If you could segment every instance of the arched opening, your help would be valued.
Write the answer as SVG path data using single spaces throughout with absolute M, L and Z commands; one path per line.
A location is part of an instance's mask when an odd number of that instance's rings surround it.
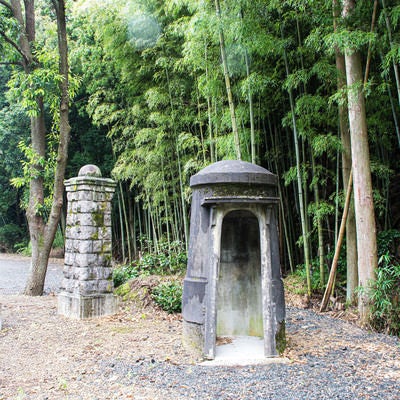
M 261 258 L 259 224 L 258 219 L 250 211 L 238 210 L 229 213 L 223 218 L 221 236 L 220 259 L 218 275 L 216 307 L 217 315 L 217 336 L 252 336 L 263 337 L 262 289 L 261 284 Z

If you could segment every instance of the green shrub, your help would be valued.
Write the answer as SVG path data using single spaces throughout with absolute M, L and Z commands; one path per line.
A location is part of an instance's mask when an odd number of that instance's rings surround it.
M 129 280 L 135 278 L 140 275 L 139 274 L 137 268 L 135 264 L 131 264 L 129 265 L 125 265 L 119 266 L 113 270 L 113 279 L 114 287 L 116 288 L 120 286 Z
M 310 274 L 311 282 L 311 289 L 314 291 L 318 289 L 320 289 L 320 272 L 319 267 L 320 266 L 316 267 L 317 263 L 317 260 L 314 264 L 312 261 Z M 306 274 L 306 270 L 305 265 L 298 265 L 296 271 L 295 269 L 294 275 L 300 278 L 304 283 L 306 285 L 307 279 Z
M 182 285 L 178 282 L 173 281 L 169 282 L 161 283 L 152 290 L 152 297 L 155 302 L 165 311 L 172 313 L 181 312 L 182 306 Z
M 139 270 L 149 274 L 165 275 L 169 275 L 183 272 L 186 268 L 187 258 L 186 252 L 184 248 L 184 244 L 182 242 L 176 241 L 169 243 L 166 241 L 161 241 L 159 244 L 159 252 L 148 252 L 144 253 L 141 259 L 137 261 L 137 263 Z
M 57 229 L 57 230 L 52 246 L 53 249 L 64 248 L 64 237 L 62 232 L 61 229 Z
M 4 248 L 5 250 L 9 251 L 13 250 L 15 245 L 21 241 L 25 237 L 25 232 L 22 228 L 15 224 L 7 224 L 0 227 L 0 248 Z
M 387 333 L 400 336 L 400 263 L 388 254 L 380 256 L 379 266 L 377 270 L 376 279 L 369 287 L 369 295 L 372 303 L 370 321 L 373 328 L 379 331 L 383 331 Z
M 22 242 L 18 243 L 14 246 L 15 251 L 19 254 L 27 257 L 31 257 L 32 253 L 32 246 L 30 241 L 26 242 Z
M 163 242 L 159 242 L 159 252 L 157 253 L 148 251 L 144 253 L 140 259 L 134 261 L 128 265 L 126 265 L 116 268 L 113 273 L 114 286 L 117 287 L 119 286 L 128 280 L 139 276 L 160 275 L 170 275 L 183 273 L 186 269 L 187 258 L 183 243 L 175 241 L 171 243 Z

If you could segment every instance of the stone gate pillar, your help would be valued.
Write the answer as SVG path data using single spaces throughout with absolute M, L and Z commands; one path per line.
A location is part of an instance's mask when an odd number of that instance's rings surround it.
M 113 314 L 117 308 L 117 300 L 113 293 L 113 286 L 111 262 L 112 254 L 111 209 L 111 202 L 115 189 L 116 183 L 112 180 L 101 177 L 100 169 L 93 165 L 85 165 L 79 172 L 78 177 L 72 178 L 64 182 L 67 194 L 68 203 L 66 225 L 65 246 L 64 277 L 62 283 L 61 292 L 58 296 L 58 313 L 70 317 L 81 319 Z

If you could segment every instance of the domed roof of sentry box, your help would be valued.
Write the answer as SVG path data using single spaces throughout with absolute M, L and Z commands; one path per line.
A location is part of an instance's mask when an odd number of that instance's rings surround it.
M 236 160 L 224 160 L 212 164 L 201 170 L 190 179 L 190 186 L 206 185 L 230 183 L 268 185 L 277 186 L 277 176 L 266 169 L 260 166 L 247 162 Z

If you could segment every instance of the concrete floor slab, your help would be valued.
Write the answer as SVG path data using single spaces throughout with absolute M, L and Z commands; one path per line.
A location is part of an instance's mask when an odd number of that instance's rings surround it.
M 286 363 L 290 361 L 286 358 L 282 357 L 270 357 L 268 358 L 264 356 L 264 343 L 263 338 L 248 336 L 238 336 L 234 337 L 228 337 L 218 338 L 216 349 L 216 356 L 214 360 L 203 361 L 200 365 L 211 366 L 238 366 L 255 365 L 277 363 Z

